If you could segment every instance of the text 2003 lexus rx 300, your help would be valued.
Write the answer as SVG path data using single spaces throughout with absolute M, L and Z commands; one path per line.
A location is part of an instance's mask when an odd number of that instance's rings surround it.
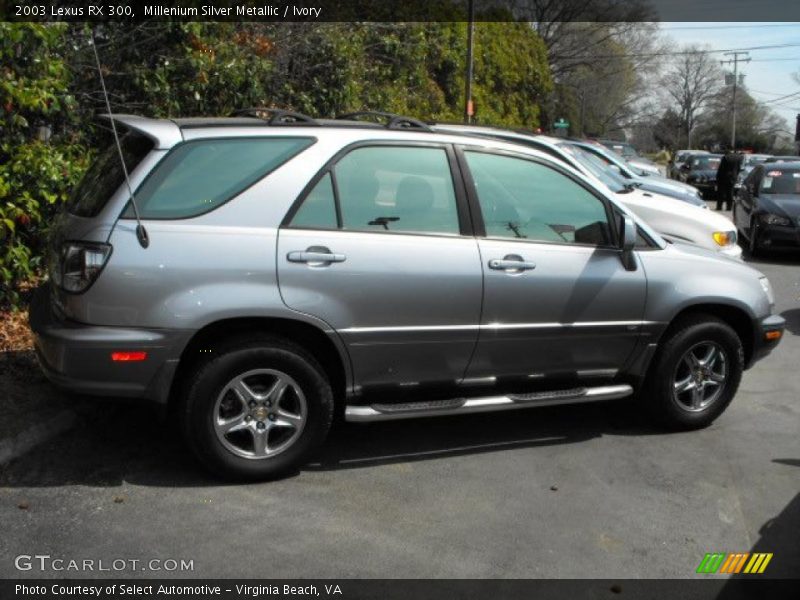
M 49 282 L 37 291 L 30 314 L 41 366 L 54 383 L 83 393 L 142 398 L 169 406 L 199 460 L 218 473 L 241 478 L 271 478 L 296 469 L 325 438 L 338 405 L 346 420 L 362 422 L 595 401 L 637 395 L 637 401 L 670 427 L 695 428 L 710 424 L 733 399 L 744 370 L 768 353 L 781 338 L 785 321 L 774 314 L 770 282 L 754 268 L 695 246 L 667 243 L 611 195 L 563 163 L 537 150 L 496 140 L 435 132 L 414 119 L 388 116 L 385 122 L 366 122 L 357 115 L 323 121 L 300 115 L 262 111 L 231 118 L 159 120 L 117 115 L 134 204 L 114 145 L 100 154 L 53 227 Z M 145 231 L 137 231 L 136 208 Z

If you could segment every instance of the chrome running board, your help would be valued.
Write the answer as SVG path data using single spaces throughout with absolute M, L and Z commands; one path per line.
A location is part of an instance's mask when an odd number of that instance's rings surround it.
M 393 404 L 373 404 L 369 406 L 347 406 L 345 412 L 345 420 L 349 422 L 368 422 L 463 414 L 489 412 L 542 406 L 610 400 L 626 397 L 633 393 L 632 386 L 625 384 L 598 387 L 586 387 L 546 392 L 537 392 L 524 394 L 453 399 L 447 400 Z

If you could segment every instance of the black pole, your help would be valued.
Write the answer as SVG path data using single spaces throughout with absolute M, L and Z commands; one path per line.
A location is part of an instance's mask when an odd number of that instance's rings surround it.
M 471 123 L 472 101 L 473 58 L 474 15 L 474 0 L 469 0 L 469 16 L 468 29 L 467 52 L 467 62 L 465 92 L 464 123 Z

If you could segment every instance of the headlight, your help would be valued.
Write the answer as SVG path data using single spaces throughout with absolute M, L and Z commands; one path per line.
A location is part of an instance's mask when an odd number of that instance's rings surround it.
M 771 285 L 767 277 L 760 277 L 759 281 L 769 301 L 770 306 L 774 307 L 775 302 L 774 295 Z
M 736 243 L 736 231 L 717 231 L 712 234 L 712 236 L 715 242 L 720 246 L 725 246 L 732 245 Z
M 773 214 L 761 214 L 760 219 L 763 223 L 767 225 L 786 226 L 792 226 L 791 220 L 787 217 L 782 216 Z
M 62 246 L 60 258 L 60 266 L 57 270 L 56 283 L 62 287 L 66 292 L 78 293 L 86 291 L 95 280 L 103 268 L 111 252 L 111 246 L 106 244 L 77 242 L 67 242 Z

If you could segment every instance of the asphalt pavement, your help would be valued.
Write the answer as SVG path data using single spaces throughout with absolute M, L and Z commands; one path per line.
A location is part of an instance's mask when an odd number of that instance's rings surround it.
M 755 261 L 775 287 L 778 311 L 788 320 L 788 333 L 776 351 L 745 374 L 739 394 L 725 414 L 707 430 L 669 434 L 652 427 L 632 402 L 555 407 L 494 414 L 364 425 L 338 424 L 318 458 L 294 476 L 278 482 L 244 485 L 225 484 L 211 478 L 198 466 L 180 441 L 175 423 L 160 423 L 154 412 L 137 404 L 81 403 L 76 426 L 0 468 L 0 577 L 141 576 L 299 578 L 493 578 L 566 577 L 637 578 L 692 577 L 706 552 L 773 552 L 765 577 L 800 575 L 800 306 L 800 253 Z M 14 558 L 38 553 L 68 560 L 192 560 L 193 571 L 143 571 L 140 563 L 110 572 L 18 571 Z

